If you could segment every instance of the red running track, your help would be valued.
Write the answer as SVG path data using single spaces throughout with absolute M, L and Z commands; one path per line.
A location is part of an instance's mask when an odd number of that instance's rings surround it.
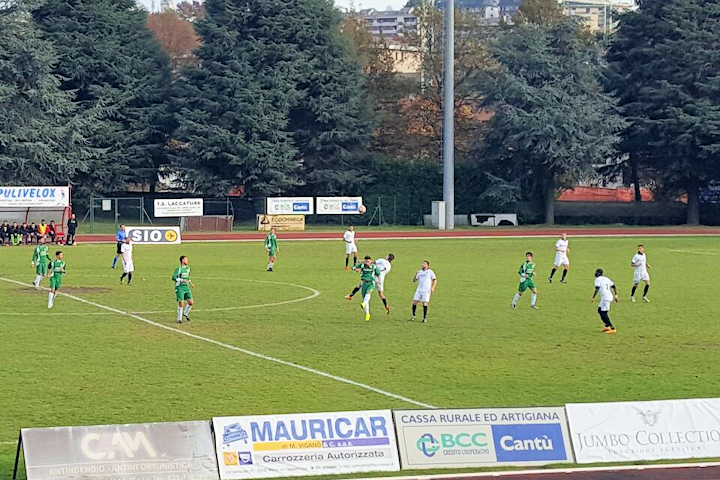
M 455 230 L 449 231 L 429 230 L 387 231 L 358 231 L 357 239 L 382 239 L 405 238 L 430 239 L 435 238 L 477 238 L 500 237 L 554 237 L 565 231 L 571 236 L 635 236 L 639 237 L 648 236 L 703 235 L 720 236 L 720 227 L 683 227 L 595 228 L 546 228 L 518 227 L 507 229 Z M 187 233 L 182 235 L 182 239 L 186 241 L 244 241 L 261 240 L 265 238 L 266 233 L 224 232 L 215 233 Z M 278 232 L 280 240 L 340 240 L 342 235 L 342 227 L 338 227 L 337 232 Z M 114 235 L 79 235 L 76 241 L 96 243 L 115 241 Z

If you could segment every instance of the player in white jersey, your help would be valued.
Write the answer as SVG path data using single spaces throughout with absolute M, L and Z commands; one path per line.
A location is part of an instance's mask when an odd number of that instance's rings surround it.
M 417 282 L 418 284 L 416 291 L 413 298 L 412 307 L 412 318 L 408 321 L 414 321 L 416 318 L 416 310 L 417 304 L 421 302 L 423 305 L 423 318 L 422 323 L 426 323 L 428 306 L 431 296 L 431 294 L 435 292 L 437 284 L 437 279 L 434 271 L 429 268 L 429 261 L 422 261 L 421 271 L 420 269 L 413 277 L 413 283 Z
M 635 268 L 634 272 L 633 285 L 631 295 L 631 301 L 635 303 L 635 294 L 637 287 L 642 280 L 645 284 L 643 296 L 643 300 L 648 303 L 650 302 L 647 296 L 650 286 L 650 277 L 648 271 L 651 266 L 647 263 L 647 259 L 644 246 L 641 243 L 638 247 L 638 252 L 633 257 L 631 261 L 631 266 Z
M 547 282 L 552 283 L 555 272 L 561 266 L 563 267 L 563 271 L 560 283 L 566 283 L 566 278 L 570 265 L 568 255 L 570 250 L 568 246 L 569 242 L 566 233 L 562 233 L 560 239 L 558 239 L 555 245 L 555 249 L 556 253 L 553 268 Z
M 120 278 L 120 283 L 122 284 L 124 278 L 127 276 L 127 285 L 130 285 L 134 271 L 134 261 L 133 246 L 130 237 L 126 237 L 123 244 L 121 245 L 120 249 L 123 265 L 123 273 Z
M 347 231 L 344 232 L 343 237 L 345 244 L 346 259 L 345 264 L 345 270 L 350 270 L 349 263 L 349 259 L 352 254 L 353 256 L 353 265 L 357 265 L 358 253 L 358 249 L 355 240 L 355 233 L 354 226 L 350 225 Z
M 611 304 L 614 300 L 617 304 L 619 300 L 616 287 L 613 281 L 604 275 L 603 269 L 597 269 L 595 273 L 594 293 L 590 303 L 594 303 L 597 294 L 600 293 L 600 303 L 597 310 L 604 324 L 603 333 L 611 334 L 615 334 L 616 330 L 609 317 L 609 312 Z
M 387 314 L 390 315 L 390 309 L 384 291 L 384 284 L 385 278 L 390 272 L 392 268 L 391 262 L 396 258 L 392 253 L 388 253 L 387 258 L 380 258 L 375 261 L 375 264 L 379 267 L 381 274 L 375 277 L 375 288 L 383 302 Z M 362 285 L 357 285 L 349 295 L 344 297 L 348 300 L 352 300 L 354 295 L 360 290 Z

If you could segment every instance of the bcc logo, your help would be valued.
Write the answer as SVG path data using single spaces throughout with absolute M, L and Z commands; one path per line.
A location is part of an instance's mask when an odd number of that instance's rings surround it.
M 427 457 L 431 458 L 439 451 L 440 447 L 436 439 L 430 433 L 426 433 L 419 438 L 416 445 L 418 449 Z

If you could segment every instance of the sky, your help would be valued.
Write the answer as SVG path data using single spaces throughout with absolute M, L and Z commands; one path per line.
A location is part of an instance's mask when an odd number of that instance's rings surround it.
M 380 10 L 384 10 L 390 7 L 394 9 L 402 8 L 405 4 L 407 0 L 353 0 L 355 10 L 374 8 Z M 351 0 L 335 0 L 336 4 L 340 7 L 345 9 L 350 6 Z M 152 0 L 140 0 L 149 10 L 151 8 Z M 155 0 L 156 9 L 159 8 L 160 0 Z M 176 0 L 177 3 L 180 0 Z

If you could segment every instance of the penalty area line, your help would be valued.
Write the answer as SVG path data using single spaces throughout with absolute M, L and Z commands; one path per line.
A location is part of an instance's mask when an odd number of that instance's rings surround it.
M 123 316 L 129 317 L 155 327 L 218 346 L 250 356 L 296 369 L 375 393 L 421 407 L 435 409 L 435 406 L 425 403 L 349 379 L 275 357 L 269 356 L 246 349 L 195 334 L 156 322 L 138 315 L 94 302 L 67 293 L 57 292 L 61 295 L 79 302 Z M 15 280 L 0 277 L 2 281 L 32 288 L 32 285 Z

